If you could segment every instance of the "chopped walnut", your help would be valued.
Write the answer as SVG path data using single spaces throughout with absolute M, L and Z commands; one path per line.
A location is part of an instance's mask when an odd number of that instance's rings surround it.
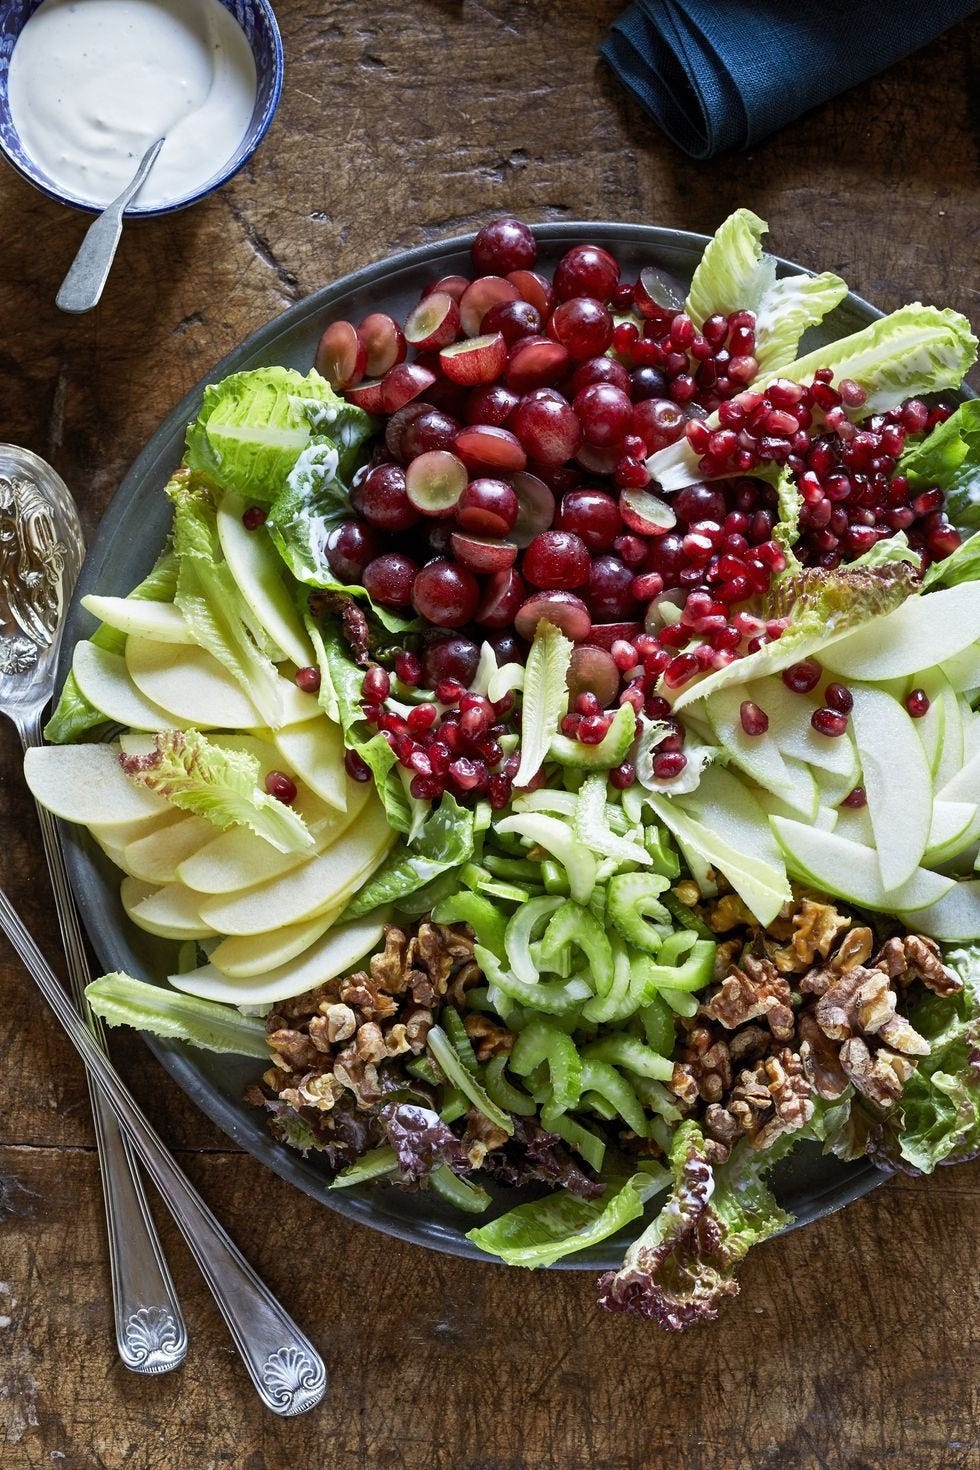
M 388 1056 L 395 1056 L 403 1054 L 411 1049 L 407 1034 L 407 1029 L 404 1023 L 398 1022 L 390 1026 L 384 1037 L 386 1052 Z
M 385 949 L 379 954 L 375 954 L 370 961 L 370 971 L 372 979 L 392 995 L 401 994 L 406 988 L 406 951 L 408 947 L 408 939 L 402 930 L 394 926 L 390 926 L 385 933 Z
M 506 1027 L 489 1016 L 473 1012 L 463 1018 L 464 1027 L 472 1043 L 478 1061 L 482 1063 L 497 1055 L 511 1052 L 516 1039 L 515 1034 Z
M 858 1016 L 858 995 L 866 984 L 875 980 L 875 972 L 867 970 L 860 966 L 855 966 L 837 978 L 818 1000 L 815 1009 L 815 1016 L 824 1034 L 832 1040 L 843 1041 L 862 1029 Z M 869 1006 L 874 1006 L 873 988 L 865 992 Z M 886 977 L 881 977 L 884 981 L 884 990 L 888 990 Z
M 827 959 L 838 935 L 849 928 L 850 919 L 840 913 L 831 905 L 804 898 L 792 916 L 793 935 L 790 944 L 772 954 L 774 962 L 782 973 L 802 972 L 811 967 L 818 956 Z
M 733 1065 L 753 1061 L 764 1055 L 771 1045 L 772 1034 L 768 1029 L 756 1024 L 749 1024 L 736 1031 L 728 1042 L 730 1054 Z
M 720 988 L 703 1007 L 703 1014 L 731 1030 L 759 1017 L 765 1018 L 774 1036 L 780 1040 L 788 1040 L 793 1034 L 792 996 L 786 980 L 780 976 L 770 961 L 746 955 L 741 967 L 733 967 L 731 974 L 723 980 Z
M 295 1089 L 300 1105 L 312 1106 L 324 1112 L 331 1110 L 343 1092 L 343 1087 L 331 1073 L 310 1073 L 299 1081 Z
M 323 1032 L 330 1045 L 350 1039 L 355 1033 L 357 1026 L 357 1020 L 354 1010 L 347 1004 L 336 1002 L 328 1005 L 320 1016 L 310 1021 L 310 1034 L 314 1036 L 314 1027 Z
M 743 926 L 756 927 L 757 921 L 738 894 L 731 893 L 725 895 L 712 905 L 708 913 L 708 924 L 715 933 L 724 933 L 734 928 Z
M 840 1051 L 840 1064 L 857 1091 L 882 1108 L 889 1108 L 900 1099 L 905 1082 L 915 1069 L 915 1064 L 906 1057 L 882 1047 L 873 1054 L 862 1037 L 853 1037 L 844 1042 Z
M 267 1038 L 274 1062 L 286 1072 L 298 1072 L 312 1070 L 320 1060 L 318 1050 L 308 1034 L 300 1031 L 287 1028 L 274 1030 Z
M 692 1103 L 699 1097 L 708 1102 L 718 1102 L 731 1085 L 732 1073 L 729 1050 L 726 1041 L 715 1037 L 709 1027 L 698 1025 L 690 1032 L 680 1062 L 675 1064 L 673 1077 L 668 1085 L 683 1102 Z
M 835 1100 L 843 1095 L 848 1085 L 848 1079 L 840 1064 L 837 1045 L 828 1038 L 820 1027 L 812 1010 L 806 1010 L 799 1015 L 797 1025 L 799 1044 L 799 1053 L 804 1072 L 818 1096 L 826 1100 Z
M 858 965 L 864 965 L 871 954 L 874 944 L 874 937 L 870 928 L 863 926 L 850 930 L 845 936 L 830 962 L 829 968 L 836 976 Z
M 382 1060 L 387 1054 L 385 1042 L 380 1026 L 375 1022 L 367 1022 L 358 1028 L 354 1041 L 354 1049 L 359 1060 L 369 1063 L 376 1063 Z
M 858 1027 L 863 1033 L 874 1034 L 895 1016 L 897 997 L 888 984 L 888 977 L 879 971 L 868 973 L 868 978 L 861 983 L 854 994 L 854 1012 Z M 861 970 L 862 966 L 854 969 Z
M 674 885 L 672 891 L 678 902 L 689 908 L 693 908 L 701 901 L 701 893 L 697 884 L 691 880 L 682 880 Z
M 741 938 L 734 938 L 717 943 L 713 969 L 713 979 L 717 982 L 722 981 L 732 968 L 743 947 L 743 942 Z
M 740 1129 L 736 1120 L 728 1110 L 720 1104 L 712 1103 L 705 1109 L 705 1129 L 713 1138 L 729 1148 L 736 1141 L 740 1133 Z
M 364 1019 L 383 1019 L 395 1015 L 399 1005 L 392 995 L 383 990 L 380 982 L 360 971 L 341 982 L 339 995 L 342 1002 L 360 1012 Z
M 752 1146 L 760 1150 L 769 1146 L 783 1133 L 794 1132 L 806 1125 L 813 1116 L 814 1108 L 811 1085 L 805 1075 L 800 1057 L 784 1047 L 780 1052 L 757 1065 L 764 1066 L 767 1084 L 775 1113 L 751 1139 Z
M 929 1042 L 919 1035 L 904 1017 L 894 1014 L 880 1029 L 878 1033 L 879 1038 L 893 1049 L 907 1055 L 927 1056 L 931 1050 Z
M 507 1143 L 509 1135 L 484 1115 L 475 1109 L 470 1109 L 467 1115 L 466 1129 L 462 1141 L 468 1160 L 473 1168 L 479 1168 L 488 1153 L 502 1147 Z
M 952 994 L 964 988 L 962 982 L 956 974 L 943 965 L 938 945 L 931 939 L 919 935 L 910 934 L 890 939 L 883 945 L 874 962 L 877 967 L 904 985 L 918 979 L 929 989 L 940 996 Z

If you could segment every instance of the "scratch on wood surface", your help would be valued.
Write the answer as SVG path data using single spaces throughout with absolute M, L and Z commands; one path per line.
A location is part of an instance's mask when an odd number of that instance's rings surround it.
M 268 240 L 259 232 L 240 205 L 238 205 L 230 193 L 221 195 L 231 215 L 241 229 L 250 248 L 260 262 L 273 272 L 279 284 L 278 293 L 285 301 L 291 304 L 301 299 L 304 293 L 295 274 L 280 262 Z

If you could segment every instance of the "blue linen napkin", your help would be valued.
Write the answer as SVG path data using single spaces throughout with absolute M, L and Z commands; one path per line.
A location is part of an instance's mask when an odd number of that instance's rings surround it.
M 978 8 L 978 0 L 636 0 L 615 22 L 601 49 L 609 64 L 668 136 L 693 158 L 706 159 L 724 151 L 747 148 L 812 107 L 884 70 Z

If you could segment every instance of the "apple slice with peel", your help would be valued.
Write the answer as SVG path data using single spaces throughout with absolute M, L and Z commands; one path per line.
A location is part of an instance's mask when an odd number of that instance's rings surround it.
M 722 872 L 750 910 L 763 925 L 770 924 L 791 896 L 784 863 L 773 864 L 737 848 L 706 824 L 699 822 L 681 809 L 678 801 L 652 792 L 647 798 L 657 816 L 668 828 L 687 852 L 694 852 L 702 863 L 708 863 Z
M 215 835 L 213 827 L 211 840 L 182 862 L 177 876 L 181 882 L 203 894 L 212 895 L 231 894 L 281 876 L 298 867 L 312 856 L 325 851 L 337 841 L 360 816 L 373 797 L 373 785 L 352 783 L 354 787 L 346 811 L 342 812 L 310 799 L 311 793 L 301 791 L 293 807 L 307 822 L 314 839 L 314 850 L 297 853 L 281 853 L 246 827 L 234 827 Z
M 231 979 L 211 963 L 195 971 L 168 977 L 174 988 L 198 997 L 240 1005 L 265 1005 L 300 995 L 350 970 L 380 943 L 385 925 L 376 917 L 365 917 L 328 931 L 320 940 L 304 952 L 301 958 L 251 978 Z
M 183 614 L 173 603 L 132 598 L 101 596 L 90 594 L 81 599 L 82 606 L 102 623 L 126 634 L 134 634 L 169 643 L 188 644 L 195 641 Z
M 923 861 L 926 866 L 935 867 L 952 860 L 971 845 L 980 834 L 980 808 L 976 803 L 962 802 L 949 802 L 936 800 L 933 805 L 933 813 L 928 842 Z
M 133 876 L 127 866 L 125 858 L 126 843 L 117 842 L 111 834 L 111 828 L 106 828 L 101 835 L 97 835 L 89 828 L 93 839 L 101 850 L 117 869 L 127 876 Z
M 980 687 L 980 641 L 976 641 L 958 654 L 943 662 L 942 669 L 956 693 L 963 693 Z
M 853 686 L 852 723 L 878 856 L 882 884 L 887 891 L 898 888 L 911 877 L 921 860 L 928 841 L 932 817 L 933 791 L 930 770 L 913 722 L 903 706 L 889 694 L 869 686 Z
M 199 906 L 199 896 L 177 882 L 159 887 L 125 876 L 120 887 L 120 897 L 127 916 L 141 929 L 156 936 L 179 941 L 194 940 L 212 937 L 216 931 L 202 918 Z
M 789 690 L 778 676 L 751 684 L 746 696 L 758 705 L 769 717 L 768 735 L 775 743 L 783 757 L 794 757 L 822 771 L 830 772 L 853 785 L 859 780 L 859 765 L 851 736 L 847 732 L 839 737 L 829 737 L 814 730 L 810 722 L 816 703 L 808 697 Z
M 176 726 L 183 729 L 187 725 L 146 696 L 136 685 L 130 675 L 123 655 L 111 652 L 86 640 L 78 643 L 73 653 L 72 670 L 79 688 L 85 698 L 105 715 L 108 720 L 131 729 L 157 731 Z M 169 651 L 166 656 L 177 659 L 181 656 L 175 644 L 159 643 L 158 647 Z
M 230 895 L 207 898 L 201 904 L 201 916 L 215 931 L 231 935 L 245 935 L 300 922 L 356 891 L 379 864 L 398 836 L 389 825 L 383 807 L 378 803 L 369 807 L 367 813 L 330 848 L 282 876 Z
M 118 764 L 119 746 L 114 744 L 84 744 L 68 746 L 47 746 L 28 749 L 24 760 L 24 773 L 29 789 L 41 805 L 63 820 L 88 826 L 97 824 L 102 831 L 172 811 L 163 798 L 132 783 Z
M 152 814 L 137 818 L 129 822 L 104 825 L 100 822 L 94 822 L 87 824 L 92 835 L 101 845 L 102 839 L 108 837 L 112 843 L 123 847 L 155 832 L 160 832 L 170 825 L 183 820 L 185 814 L 165 801 L 158 804 Z
M 209 959 L 211 964 L 224 975 L 232 979 L 247 979 L 280 967 L 305 952 L 333 925 L 347 902 L 346 898 L 341 906 L 335 905 L 307 920 L 262 934 L 224 938 L 211 952 Z
M 314 661 L 313 648 L 283 579 L 283 565 L 265 524 L 249 531 L 241 519 L 247 508 L 245 502 L 232 492 L 225 492 L 217 511 L 217 529 L 221 547 L 235 583 L 268 636 L 284 655 L 299 667 L 310 666 Z
M 877 851 L 832 833 L 782 817 L 770 817 L 771 824 L 792 872 L 799 878 L 820 889 L 863 907 L 890 912 L 912 912 L 937 902 L 954 886 L 954 880 L 920 867 L 899 887 L 888 890 L 882 884 Z
M 783 867 L 781 852 L 772 832 L 765 810 L 740 779 L 720 766 L 708 765 L 703 771 L 698 786 L 691 792 L 675 799 L 698 821 L 708 826 L 734 849 L 768 864 L 777 870 Z
M 360 786 L 348 778 L 344 768 L 345 751 L 342 732 L 339 726 L 320 713 L 317 718 L 291 725 L 274 733 L 275 747 L 300 781 L 310 787 L 328 806 L 344 812 L 353 791 Z
M 948 779 L 962 763 L 962 724 L 957 706 L 955 693 L 945 675 L 940 670 L 931 670 L 916 679 L 916 684 L 929 698 L 929 706 L 925 714 L 915 720 L 914 724 L 934 780 L 942 764 L 947 773 L 943 779 Z
M 195 645 L 180 648 L 139 637 L 128 637 L 126 647 L 126 667 L 139 692 L 167 713 L 168 722 L 203 729 L 253 729 L 264 726 L 263 718 L 237 682 L 209 652 Z
M 716 740 L 728 753 L 732 761 L 754 781 L 782 800 L 794 815 L 813 818 L 817 807 L 817 789 L 809 769 L 799 763 L 784 760 L 771 734 L 750 737 L 741 724 L 740 709 L 746 692 L 735 687 L 722 689 L 705 701 L 704 707 Z
M 964 582 L 953 587 L 911 597 L 883 618 L 877 618 L 821 651 L 819 656 L 823 666 L 840 676 L 870 682 L 910 675 L 954 657 L 980 638 L 980 582 Z
M 942 897 L 928 907 L 916 910 L 910 915 L 899 913 L 899 918 L 907 918 L 911 928 L 942 942 L 975 942 L 980 932 L 980 878 L 958 882 Z
M 154 884 L 163 885 L 176 882 L 179 863 L 213 838 L 215 829 L 213 824 L 203 817 L 187 813 L 179 821 L 147 836 L 140 837 L 126 846 L 123 856 L 125 870 L 135 878 Z
M 875 838 L 867 805 L 859 808 L 838 808 L 838 820 L 834 830 L 837 835 L 849 841 L 857 843 L 870 849 L 876 849 Z

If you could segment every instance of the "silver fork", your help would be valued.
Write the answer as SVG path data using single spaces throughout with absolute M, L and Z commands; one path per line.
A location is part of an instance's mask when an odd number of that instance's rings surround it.
M 68 602 L 85 552 L 76 508 L 64 483 L 45 463 L 27 451 L 3 447 L 0 462 L 0 709 L 15 725 L 25 750 L 42 743 L 41 716 L 53 693 L 56 657 Z M 157 1375 L 179 1366 L 187 1352 L 187 1333 L 149 1209 L 134 1156 L 103 1096 L 89 1076 L 88 1082 L 105 1202 L 117 1348 L 123 1364 L 134 1372 Z M 36 808 L 74 1000 L 97 1043 L 106 1050 L 102 1024 L 91 1012 L 83 994 L 89 974 L 78 918 L 68 882 L 58 828 L 49 811 Z
M 206 1281 L 263 1404 L 278 1415 L 293 1416 L 313 1408 L 326 1392 L 327 1374 L 320 1355 L 253 1270 L 184 1175 L 130 1095 L 94 1036 L 94 1019 L 86 1007 L 88 1026 L 81 1020 L 5 894 L 0 889 L 0 923 L 86 1065 L 94 1109 L 101 1108 L 103 1121 L 115 1129 L 123 1150 L 134 1150 L 162 1197 Z M 6 619 L 0 617 L 0 706 L 14 721 L 27 743 L 40 743 L 39 714 L 51 692 L 54 663 L 68 597 L 84 553 L 75 507 L 65 486 L 44 462 L 22 450 L 0 445 L 0 463 L 20 462 L 22 480 L 42 483 L 45 494 L 14 493 L 15 476 L 0 474 L 0 590 L 7 600 Z M 134 1182 L 142 1206 L 127 1218 L 116 1200 L 118 1231 L 110 1227 L 110 1243 L 127 1248 L 141 1218 L 149 1231 L 157 1264 L 171 1295 L 144 1298 L 132 1321 L 141 1344 L 168 1350 L 171 1321 L 176 1344 L 187 1343 L 180 1315 L 138 1183 Z M 64 894 L 70 898 L 56 826 L 44 812 L 38 813 L 48 821 Z M 84 984 L 87 969 L 73 904 L 70 909 Z M 44 700 L 25 696 L 27 686 L 48 679 Z

